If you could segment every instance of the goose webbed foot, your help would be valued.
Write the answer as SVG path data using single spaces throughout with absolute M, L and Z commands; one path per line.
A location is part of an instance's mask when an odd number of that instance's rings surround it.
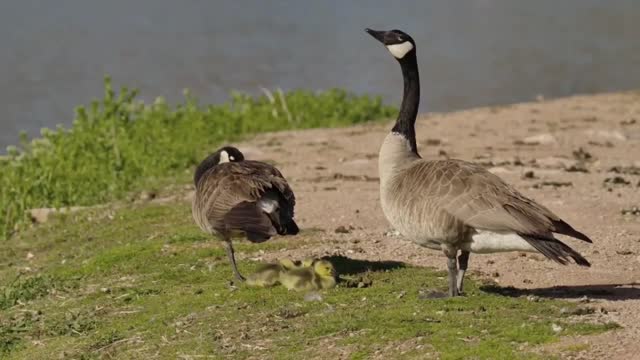
M 463 250 L 458 257 L 458 261 L 457 286 L 458 294 L 463 296 L 463 283 L 465 274 L 468 267 L 468 263 L 470 254 L 468 251 Z
M 232 246 L 231 241 L 226 241 L 224 242 L 226 251 L 233 270 L 234 276 L 235 279 L 240 282 L 244 282 L 245 278 L 241 275 L 237 267 L 236 261 L 235 259 L 234 250 Z

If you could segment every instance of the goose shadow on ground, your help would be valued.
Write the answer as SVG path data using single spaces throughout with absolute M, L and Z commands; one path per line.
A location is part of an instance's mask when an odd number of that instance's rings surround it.
M 339 274 L 350 275 L 354 275 L 369 271 L 381 271 L 402 268 L 406 267 L 406 264 L 402 262 L 392 261 L 373 261 L 353 259 L 343 256 L 333 255 L 335 256 L 325 257 L 323 259 L 330 261 L 333 265 Z
M 577 299 L 585 297 L 593 299 L 599 299 L 613 301 L 635 300 L 640 298 L 640 285 L 631 283 L 633 284 L 604 284 L 571 286 L 556 286 L 543 288 L 525 289 L 520 289 L 512 287 L 502 287 L 494 285 L 486 285 L 479 288 L 483 291 L 490 293 L 513 297 L 518 297 L 532 295 L 544 298 Z

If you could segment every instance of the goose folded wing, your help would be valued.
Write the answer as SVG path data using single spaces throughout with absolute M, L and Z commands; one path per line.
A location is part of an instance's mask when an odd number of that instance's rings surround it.
M 251 166 L 256 172 L 260 174 L 260 177 L 269 183 L 272 189 L 278 192 L 281 208 L 285 211 L 290 212 L 290 217 L 293 217 L 293 210 L 295 206 L 295 196 L 287 181 L 279 170 L 273 166 L 262 162 L 254 161 L 245 161 L 245 163 Z
M 589 242 L 592 242 L 587 236 L 574 229 L 551 211 L 545 207 L 526 197 L 510 186 L 497 176 L 482 168 L 469 164 L 468 168 L 462 165 L 445 176 L 450 179 L 447 202 L 444 207 L 448 213 L 469 226 L 478 229 L 499 232 L 512 232 L 540 239 L 553 239 L 553 233 L 559 233 Z
M 461 167 L 454 177 L 446 176 L 450 181 L 447 188 L 448 194 L 445 208 L 448 213 L 465 224 L 476 229 L 497 232 L 515 233 L 546 257 L 563 265 L 569 263 L 569 259 L 573 259 L 579 266 L 590 266 L 589 262 L 580 254 L 554 237 L 553 233 L 563 234 L 589 242 L 592 242 L 587 236 L 574 229 L 547 208 L 527 198 L 496 176 L 486 170 L 477 168 L 472 171 L 466 171 Z
M 256 203 L 267 191 L 276 191 L 286 204 L 291 204 L 291 210 L 295 201 L 293 193 L 284 179 L 276 169 L 265 164 L 253 162 L 242 162 L 240 163 L 227 163 L 227 169 L 221 169 L 220 176 L 216 177 L 217 183 L 210 197 L 216 201 L 211 201 L 207 209 L 207 218 L 216 222 L 217 227 L 223 227 L 227 230 L 239 230 L 246 231 L 251 240 L 265 240 L 269 237 L 275 235 L 276 231 L 270 218 Z

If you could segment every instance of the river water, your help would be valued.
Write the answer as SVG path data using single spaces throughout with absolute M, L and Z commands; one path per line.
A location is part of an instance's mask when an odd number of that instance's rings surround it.
M 180 101 L 183 88 L 189 88 L 204 102 L 217 103 L 225 101 L 232 89 L 258 94 L 260 87 L 321 89 L 340 87 L 359 93 L 380 94 L 389 102 L 399 102 L 402 88 L 400 70 L 388 53 L 362 30 L 366 27 L 381 29 L 398 28 L 412 35 L 417 42 L 422 84 L 422 111 L 442 111 L 530 100 L 541 94 L 548 98 L 576 94 L 640 88 L 640 0 L 549 0 L 527 1 L 500 0 L 288 1 L 244 0 L 225 1 L 207 0 L 55 0 L 3 0 L 0 4 L 0 149 L 15 142 L 20 129 L 36 136 L 40 128 L 71 123 L 74 107 L 101 96 L 103 74 L 111 74 L 116 86 L 138 87 L 146 100 L 162 94 L 171 101 Z

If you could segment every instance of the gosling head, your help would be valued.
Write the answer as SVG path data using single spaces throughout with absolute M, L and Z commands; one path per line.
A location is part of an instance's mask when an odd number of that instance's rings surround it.
M 414 40 L 407 34 L 402 31 L 396 29 L 387 31 L 377 31 L 368 28 L 364 30 L 377 40 L 381 42 L 394 57 L 399 61 L 410 58 L 413 56 L 415 57 L 416 47 Z
M 314 263 L 314 272 L 318 275 L 322 277 L 334 277 L 336 273 L 335 270 L 334 266 L 329 261 L 325 260 L 319 260 Z
M 226 146 L 217 150 L 214 154 L 214 161 L 217 159 L 216 164 L 228 162 L 237 162 L 244 161 L 244 156 L 237 148 L 230 146 Z

